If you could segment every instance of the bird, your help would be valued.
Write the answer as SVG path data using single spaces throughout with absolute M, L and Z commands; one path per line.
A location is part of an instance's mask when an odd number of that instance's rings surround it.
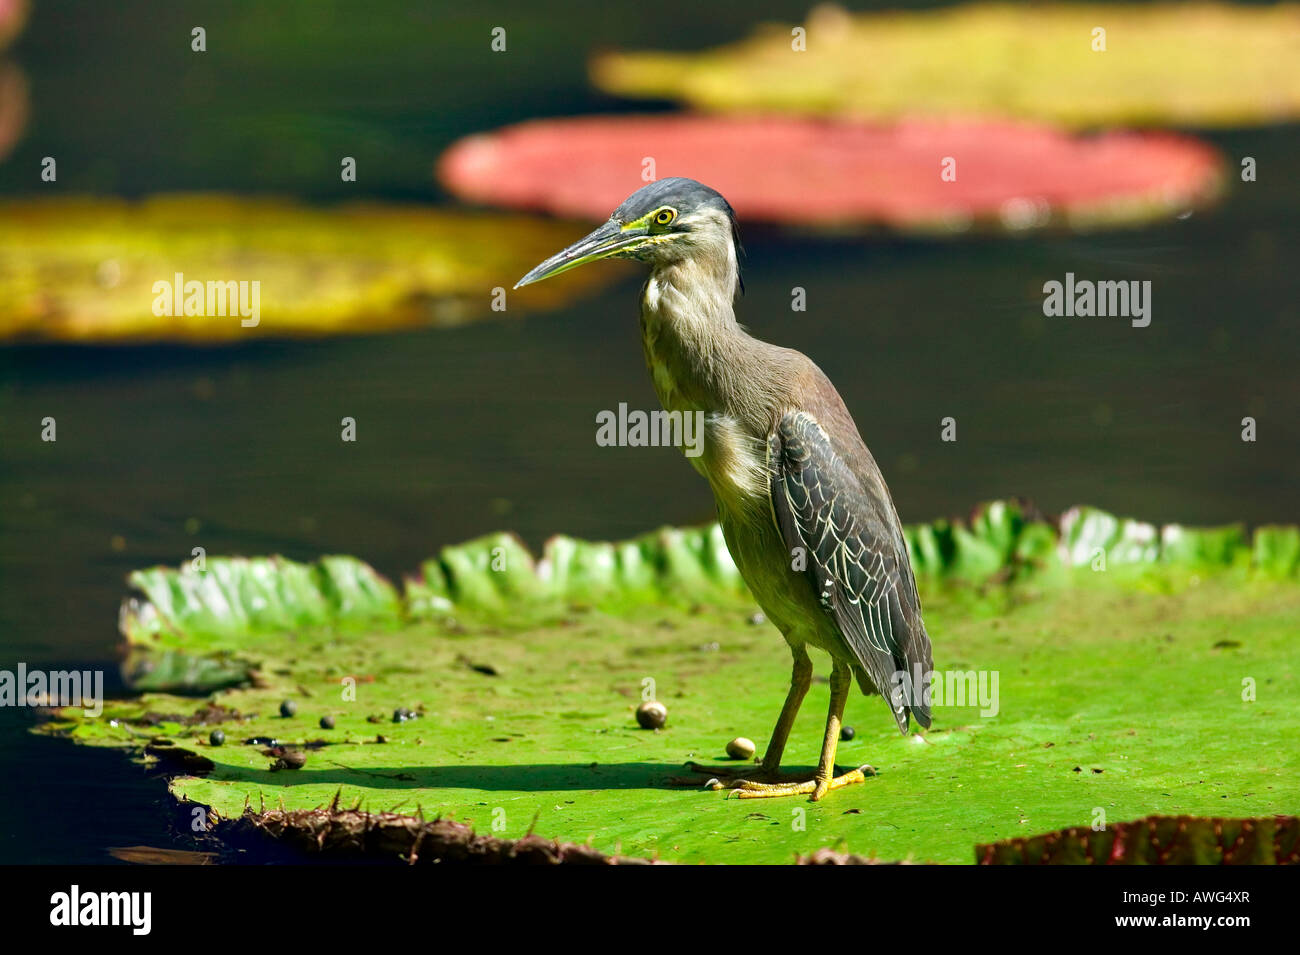
M 631 258 L 650 267 L 640 295 L 640 329 L 645 358 L 657 396 L 667 412 L 703 413 L 703 448 L 688 459 L 711 485 L 725 542 L 740 573 L 766 617 L 779 629 L 792 653 L 791 685 L 761 762 L 729 773 L 688 762 L 691 771 L 715 773 L 708 786 L 748 798 L 806 795 L 813 801 L 875 773 L 868 765 L 837 775 L 835 761 L 845 705 L 854 679 L 864 694 L 883 696 L 901 733 L 909 733 L 909 718 L 929 728 L 932 653 L 901 522 L 885 480 L 837 390 L 818 366 L 801 352 L 755 339 L 737 320 L 733 306 L 743 290 L 740 269 L 742 250 L 736 213 L 721 193 L 691 178 L 675 177 L 654 180 L 631 194 L 601 226 L 523 275 L 516 289 L 602 259 Z M 782 772 L 781 765 L 791 728 L 813 678 L 810 649 L 824 651 L 831 659 L 829 706 L 818 766 L 812 774 Z

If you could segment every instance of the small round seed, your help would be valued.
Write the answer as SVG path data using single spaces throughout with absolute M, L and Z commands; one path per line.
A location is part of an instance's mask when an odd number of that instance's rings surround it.
M 733 739 L 726 744 L 726 752 L 730 758 L 738 760 L 747 760 L 752 758 L 756 750 L 755 744 L 752 740 L 742 737 L 738 737 Z
M 639 725 L 645 729 L 658 729 L 665 726 L 668 714 L 666 707 L 658 701 L 645 701 L 636 709 L 636 718 Z

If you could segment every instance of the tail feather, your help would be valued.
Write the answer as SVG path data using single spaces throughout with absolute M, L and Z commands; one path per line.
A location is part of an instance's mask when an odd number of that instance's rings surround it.
M 931 673 L 933 669 L 932 646 L 919 611 L 911 620 L 911 638 L 904 647 L 905 661 L 908 676 L 909 698 L 908 708 L 912 716 L 921 727 L 930 728 L 932 720 L 930 698 Z M 908 730 L 904 724 L 901 728 L 905 734 Z

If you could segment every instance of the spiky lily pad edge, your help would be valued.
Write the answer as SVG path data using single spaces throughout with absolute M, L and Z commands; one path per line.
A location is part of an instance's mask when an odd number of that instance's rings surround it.
M 514 841 L 474 832 L 473 827 L 447 819 L 428 820 L 398 813 L 372 813 L 335 806 L 313 810 L 248 812 L 234 821 L 221 821 L 227 841 L 256 846 L 264 838 L 302 858 L 324 861 L 366 860 L 406 864 L 553 865 L 672 865 L 661 860 L 605 854 L 591 847 L 528 835 Z M 1151 816 L 1097 830 L 1079 827 L 974 847 L 977 865 L 1300 865 L 1300 818 L 1291 816 L 1246 819 Z M 891 862 L 825 848 L 795 857 L 794 865 L 913 865 L 914 861 Z
M 576 604 L 615 612 L 641 605 L 685 605 L 722 599 L 734 602 L 751 599 L 716 523 L 693 528 L 666 528 L 623 542 L 588 542 L 565 536 L 551 537 L 538 560 L 514 534 L 501 532 L 445 548 L 398 588 L 363 561 L 349 556 L 327 556 L 308 564 L 277 557 L 212 557 L 177 568 L 157 567 L 134 571 L 127 580 L 140 593 L 123 601 L 119 624 L 129 647 L 216 658 L 249 648 L 247 637 L 328 627 L 348 630 L 463 615 L 508 624 L 513 620 L 537 620 Z M 1151 524 L 1112 515 L 1092 507 L 1075 507 L 1052 523 L 1020 501 L 993 501 L 977 509 L 969 521 L 941 520 L 904 529 L 910 557 L 922 589 L 952 582 L 982 584 L 1026 577 L 1049 578 L 1080 567 L 1140 575 L 1147 570 L 1176 569 L 1192 573 L 1232 569 L 1268 579 L 1292 579 L 1300 568 L 1300 527 L 1279 525 L 1258 526 L 1249 540 L 1243 524 L 1204 528 Z M 137 688 L 162 689 L 158 682 L 137 674 L 130 683 Z
M 412 815 L 341 808 L 337 805 L 309 810 L 249 810 L 234 820 L 215 820 L 218 839 L 212 857 L 221 858 L 225 849 L 234 846 L 265 857 L 268 846 L 285 854 L 287 860 L 332 863 L 360 862 L 401 864 L 642 866 L 678 864 L 666 860 L 604 853 L 590 846 L 547 838 L 533 834 L 512 840 L 475 832 L 471 826 L 444 817 L 428 820 Z M 913 865 L 912 861 L 892 862 L 824 849 L 794 857 L 794 865 Z
M 1091 864 L 1220 865 L 1300 865 L 1300 817 L 1280 816 L 1254 819 L 1206 818 L 1183 816 L 1152 816 L 1125 823 L 1117 823 L 1097 830 L 1087 827 L 1074 827 L 1037 836 L 1015 838 L 976 847 L 976 863 L 983 865 Z

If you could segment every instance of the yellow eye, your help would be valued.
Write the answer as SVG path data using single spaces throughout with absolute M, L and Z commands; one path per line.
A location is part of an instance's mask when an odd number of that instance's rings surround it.
M 669 225 L 675 219 L 676 213 L 671 209 L 666 208 L 657 212 L 654 217 L 654 222 L 659 225 L 664 226 Z

